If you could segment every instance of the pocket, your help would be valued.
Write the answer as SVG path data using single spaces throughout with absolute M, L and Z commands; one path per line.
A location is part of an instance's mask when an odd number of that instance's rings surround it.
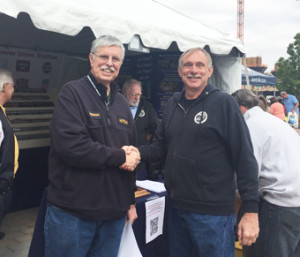
M 183 156 L 169 156 L 168 160 L 166 177 L 167 177 L 166 185 L 167 189 L 169 187 L 171 193 L 171 197 L 193 200 L 197 201 L 204 200 L 204 196 L 202 182 L 201 173 L 197 170 L 195 160 L 193 160 Z

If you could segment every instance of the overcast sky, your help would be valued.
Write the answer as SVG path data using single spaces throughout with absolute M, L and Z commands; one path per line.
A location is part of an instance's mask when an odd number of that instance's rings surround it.
M 281 57 L 288 58 L 287 51 L 288 44 L 294 42 L 294 36 L 300 32 L 300 0 L 245 0 L 244 7 L 244 42 L 247 57 L 254 57 L 258 56 L 262 57 L 262 63 L 268 66 L 268 71 L 272 71 L 277 60 Z M 237 0 L 155 0 L 173 9 L 197 20 L 203 23 L 233 36 L 237 36 Z

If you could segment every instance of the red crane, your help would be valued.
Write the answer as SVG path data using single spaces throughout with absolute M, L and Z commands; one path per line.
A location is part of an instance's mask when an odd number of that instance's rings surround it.
M 237 37 L 242 41 L 240 42 L 244 43 L 244 0 L 237 0 Z

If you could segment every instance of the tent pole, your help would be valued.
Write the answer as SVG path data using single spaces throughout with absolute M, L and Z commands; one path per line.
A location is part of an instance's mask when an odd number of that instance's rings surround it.
M 240 60 L 242 60 L 242 64 L 244 67 L 245 74 L 246 80 L 247 85 L 245 87 L 246 89 L 251 90 L 252 90 L 252 88 L 249 81 L 248 70 L 246 63 L 246 58 L 245 56 Z

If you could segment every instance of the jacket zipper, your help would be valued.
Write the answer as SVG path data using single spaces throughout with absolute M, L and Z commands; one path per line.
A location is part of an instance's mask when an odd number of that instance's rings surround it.
M 100 93 L 91 79 L 89 75 L 87 75 L 87 77 L 93 87 L 98 95 L 100 99 L 101 100 L 103 101 L 106 107 L 107 118 L 107 122 L 109 126 L 111 123 L 109 111 L 109 106 L 110 102 L 106 102 L 102 97 Z

